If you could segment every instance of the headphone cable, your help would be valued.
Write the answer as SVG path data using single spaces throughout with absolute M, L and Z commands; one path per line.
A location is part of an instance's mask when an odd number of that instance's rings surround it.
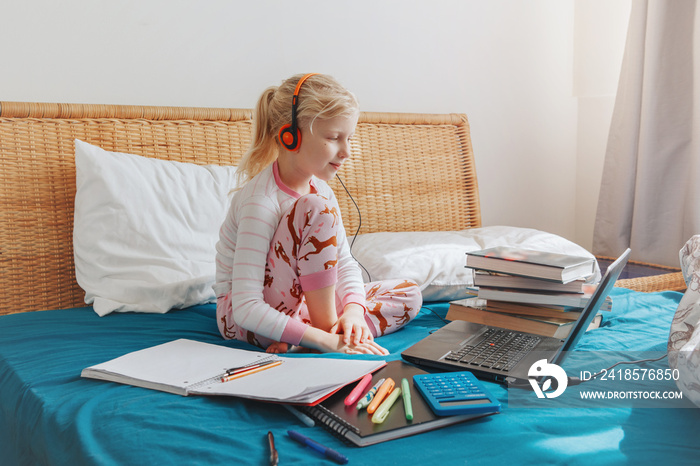
M 356 231 L 350 244 L 350 253 L 352 258 L 357 262 L 367 275 L 368 279 L 368 283 L 372 281 L 371 275 L 367 269 L 356 259 L 352 252 L 352 248 L 361 228 L 362 224 L 362 219 L 360 210 L 358 205 L 341 179 L 336 172 L 336 177 L 347 194 L 355 207 L 357 211 L 358 215 L 358 226 Z

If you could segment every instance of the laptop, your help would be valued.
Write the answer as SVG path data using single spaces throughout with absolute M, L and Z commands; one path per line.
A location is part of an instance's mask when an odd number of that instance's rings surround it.
M 458 320 L 452 321 L 401 353 L 404 359 L 414 364 L 449 371 L 470 371 L 477 377 L 515 386 L 523 384 L 528 385 L 528 371 L 534 362 L 546 358 L 549 363 L 560 364 L 564 359 L 568 351 L 575 347 L 595 316 L 616 282 L 630 255 L 630 248 L 611 264 L 566 339 L 560 339 L 510 330 Z

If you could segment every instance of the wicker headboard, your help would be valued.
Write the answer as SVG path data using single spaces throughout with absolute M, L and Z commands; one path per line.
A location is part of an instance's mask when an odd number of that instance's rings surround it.
M 199 164 L 236 164 L 249 145 L 252 127 L 250 110 L 226 109 L 0 102 L 0 310 L 0 314 L 84 306 L 84 294 L 75 281 L 72 242 L 73 207 L 75 192 L 74 139 L 80 139 L 108 150 Z M 382 231 L 422 231 L 455 230 L 481 226 L 477 181 L 467 118 L 458 114 L 443 115 L 362 113 L 352 145 L 352 156 L 339 174 L 361 208 L 363 233 Z M 338 198 L 349 234 L 356 230 L 358 219 L 357 212 L 335 179 L 332 184 Z

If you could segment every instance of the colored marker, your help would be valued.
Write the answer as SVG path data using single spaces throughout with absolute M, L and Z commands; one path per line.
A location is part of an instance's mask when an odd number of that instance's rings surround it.
M 387 395 L 389 393 L 394 389 L 395 383 L 392 378 L 387 378 L 378 390 L 373 399 L 367 408 L 367 413 L 372 414 L 376 411 L 380 404 Z
M 358 402 L 357 407 L 358 410 L 362 409 L 369 405 L 381 385 L 382 385 L 386 379 L 382 378 L 373 386 L 363 399 Z
M 372 415 L 371 421 L 376 424 L 382 423 L 386 418 L 390 412 L 391 408 L 401 393 L 401 387 L 396 387 L 391 393 L 381 404 L 377 409 L 373 416 Z
M 364 394 L 365 389 L 370 385 L 372 378 L 372 374 L 366 374 L 357 385 L 344 400 L 344 404 L 347 406 L 351 406 L 355 404 L 360 397 Z
M 340 464 L 345 464 L 349 462 L 348 458 L 333 449 L 324 446 L 293 430 L 288 430 L 288 435 L 294 440 L 313 449 L 328 458 Z
M 409 383 L 407 379 L 403 378 L 401 383 L 402 387 L 402 392 L 405 414 L 406 420 L 412 421 L 413 417 L 412 404 Z

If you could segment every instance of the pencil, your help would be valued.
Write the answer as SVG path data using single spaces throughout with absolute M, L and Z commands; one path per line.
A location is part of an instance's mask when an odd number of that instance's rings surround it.
M 276 361 L 272 363 L 259 366 L 252 368 L 252 369 L 239 372 L 221 378 L 221 382 L 227 382 L 249 375 L 280 365 L 284 361 Z

